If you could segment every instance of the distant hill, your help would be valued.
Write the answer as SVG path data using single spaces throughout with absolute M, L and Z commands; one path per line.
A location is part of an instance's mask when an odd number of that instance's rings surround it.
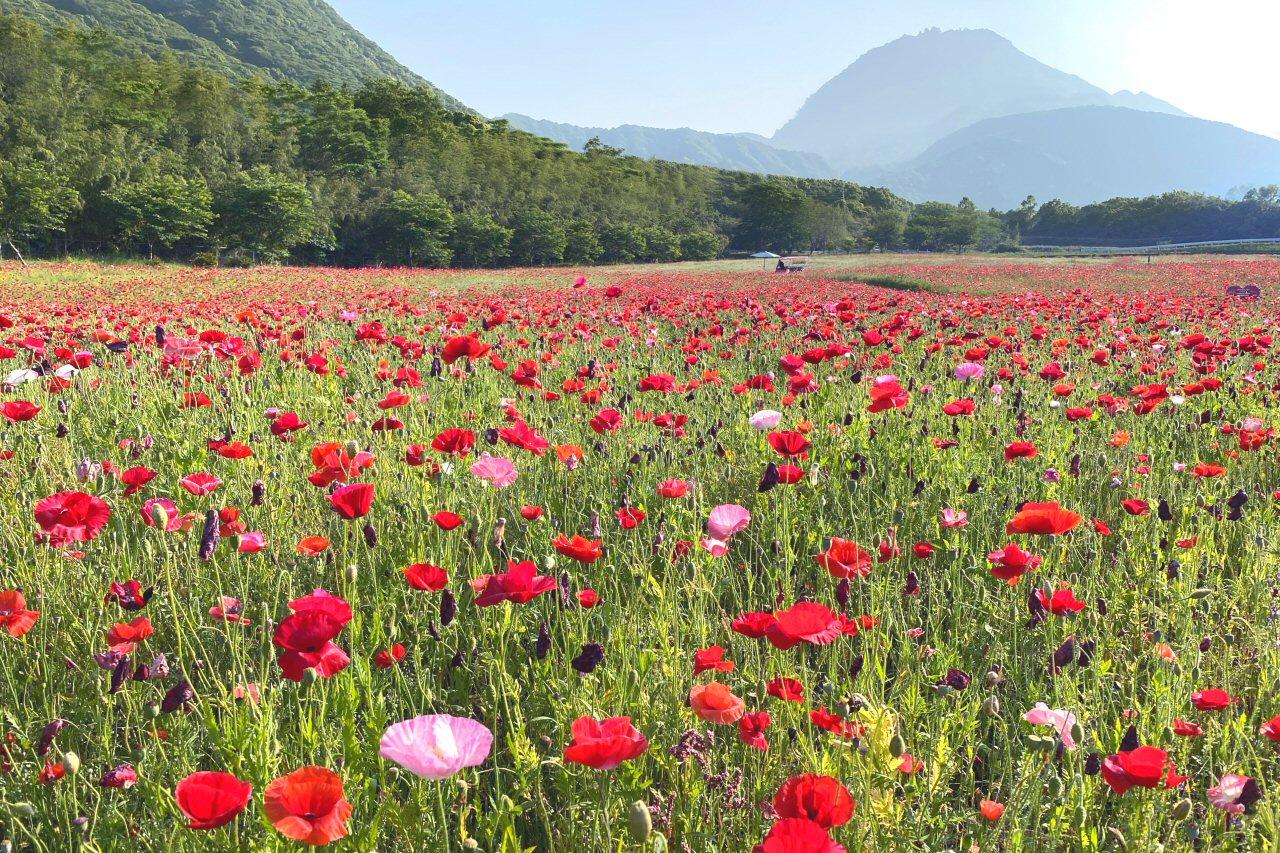
M 819 155 L 776 148 L 760 135 L 746 133 L 720 134 L 687 129 L 664 129 L 630 125 L 608 128 L 585 127 L 540 120 L 512 112 L 502 117 L 514 128 L 558 141 L 578 151 L 590 138 L 597 137 L 603 144 L 619 148 L 634 156 L 736 170 L 801 177 L 832 177 L 837 171 Z
M 913 36 L 905 36 L 866 53 L 810 96 L 795 116 L 776 132 L 771 142 L 783 148 L 816 152 L 841 169 L 906 161 L 952 132 L 987 118 L 1077 106 L 1116 105 L 1178 113 L 1176 108 L 1147 94 L 1123 92 L 1114 96 L 1072 74 L 1052 68 L 1019 51 L 1010 41 L 987 29 L 941 31 L 936 29 Z
M 0 0 L 0 12 L 22 15 L 50 28 L 74 24 L 106 30 L 122 38 L 131 47 L 157 57 L 168 51 L 231 76 L 244 77 L 255 73 L 305 84 L 318 80 L 355 85 L 373 79 L 389 77 L 417 85 L 430 85 L 352 27 L 323 0 Z M 463 108 L 459 102 L 441 92 L 442 100 L 454 109 Z
M 981 208 L 1013 209 L 1030 193 L 1042 201 L 1055 198 L 1079 205 L 1117 196 L 1138 197 L 1180 190 L 1224 196 L 1232 187 L 1280 182 L 1280 141 L 1225 124 L 1187 117 L 1114 107 L 1089 106 L 1030 113 L 988 119 L 956 131 L 903 165 L 850 169 L 847 178 L 887 187 L 913 201 L 971 199 Z

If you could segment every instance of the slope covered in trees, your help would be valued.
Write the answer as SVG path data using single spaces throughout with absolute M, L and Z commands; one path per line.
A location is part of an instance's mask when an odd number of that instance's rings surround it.
M 0 15 L 0 241 L 39 252 L 118 251 L 187 257 L 221 248 L 225 257 L 363 264 L 495 265 L 664 260 L 713 257 L 731 242 L 741 248 L 785 251 L 853 245 L 879 211 L 907 207 L 892 194 L 839 181 L 778 178 L 627 157 L 602 145 L 583 153 L 443 106 L 432 90 L 383 77 L 354 88 L 234 79 L 175 59 L 122 55 L 122 46 L 98 32 L 62 30 L 50 34 L 22 18 Z
M 352 27 L 323 0 L 0 0 L 0 11 L 22 15 L 51 30 L 71 24 L 110 32 L 131 48 L 158 58 L 170 52 L 234 78 L 257 74 L 307 85 L 320 79 L 334 84 L 358 85 L 373 79 L 390 78 L 414 85 L 430 85 Z M 436 89 L 444 104 L 462 109 L 458 102 Z

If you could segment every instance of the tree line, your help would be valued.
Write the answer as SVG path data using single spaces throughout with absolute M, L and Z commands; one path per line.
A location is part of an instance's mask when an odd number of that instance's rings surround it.
M 72 253 L 135 254 L 210 262 L 282 261 L 352 265 L 480 266 L 713 259 L 727 249 L 791 251 L 858 246 L 878 212 L 910 206 L 889 192 L 838 181 L 771 177 L 635 158 L 593 141 L 582 152 L 443 105 L 433 89 L 387 78 L 350 88 L 317 83 L 308 87 L 262 79 L 236 80 L 171 56 L 147 58 L 109 34 L 72 27 L 49 32 L 18 16 L 0 16 L 0 245 L 36 256 Z

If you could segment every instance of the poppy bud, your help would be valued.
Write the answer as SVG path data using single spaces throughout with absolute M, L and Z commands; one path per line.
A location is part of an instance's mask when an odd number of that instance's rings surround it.
M 856 655 L 851 662 L 849 670 L 849 677 L 850 681 L 856 680 L 862 669 L 864 664 L 864 655 Z
M 1140 745 L 1136 727 L 1132 725 L 1127 728 L 1119 747 L 1119 752 L 1128 752 L 1137 749 Z
M 62 763 L 67 772 L 73 774 L 77 773 L 81 765 L 80 757 L 74 751 L 67 751 L 62 757 Z
M 456 616 L 457 608 L 455 597 L 451 590 L 445 589 L 442 593 L 440 603 L 440 619 L 442 627 L 448 627 L 452 622 Z
M 846 608 L 850 600 L 850 583 L 848 578 L 842 578 L 838 584 L 835 593 L 837 602 L 841 608 Z
M 309 667 L 304 670 L 302 681 L 303 686 L 310 686 L 315 684 L 319 678 L 317 671 L 313 667 Z
M 1212 644 L 1212 637 L 1204 637 L 1200 642 L 1198 648 L 1201 653 L 1208 652 Z
M 358 568 L 356 564 L 351 564 L 346 567 L 344 573 L 345 579 L 350 583 L 355 583 L 358 577 Z
M 199 560 L 207 561 L 213 558 L 220 538 L 219 527 L 219 515 L 217 510 L 211 509 L 206 512 L 198 553 Z M 157 518 L 157 525 L 163 528 L 168 524 L 167 511 L 157 503 L 153 508 L 153 514 L 163 516 L 163 522 Z
M 888 750 L 891 756 L 895 758 L 901 757 L 906 750 L 905 741 L 900 734 L 895 733 L 889 742 L 888 746 Z
M 367 522 L 362 529 L 363 537 L 367 546 L 371 548 L 376 547 L 377 541 L 377 535 L 376 531 L 372 525 Z
M 999 672 L 993 669 L 984 674 L 984 684 L 989 689 L 995 689 L 1001 682 L 1001 676 Z
M 645 842 L 652 832 L 652 817 L 647 805 L 642 801 L 637 800 L 630 805 L 628 816 L 628 824 L 630 833 L 633 839 L 639 843 Z
M 68 436 L 69 430 L 65 422 L 60 422 L 57 427 L 56 432 L 56 437 L 60 438 L 64 438 Z
M 1117 827 L 1108 827 L 1107 832 L 1110 837 L 1121 850 L 1128 850 L 1128 843 L 1122 832 Z
M 988 716 L 994 718 L 999 716 L 1000 712 L 1000 704 L 997 696 L 992 695 L 987 697 L 983 702 L 981 708 L 982 712 Z
M 158 347 L 164 347 L 165 339 L 166 334 L 164 326 L 160 325 L 156 325 L 154 331 L 155 342 Z
M 1095 752 L 1089 754 L 1086 758 L 1084 766 L 1084 771 L 1086 775 L 1098 775 L 1101 769 L 1102 760 L 1099 754 Z
M 261 506 L 265 498 L 265 485 L 263 481 L 259 480 L 253 484 L 251 491 L 251 495 L 250 506 Z
M 463 665 L 464 659 L 463 653 L 459 649 L 450 661 L 450 668 L 455 669 L 459 668 Z
M 1185 798 L 1176 803 L 1171 812 L 1171 817 L 1176 821 L 1180 821 L 1186 819 L 1190 814 L 1192 807 L 1192 802 L 1189 798 Z
M 535 642 L 535 655 L 538 660 L 544 660 L 549 652 L 551 645 L 551 639 L 547 624 L 544 620 L 539 627 L 537 638 Z
M 35 807 L 30 802 L 19 802 L 12 805 L 10 811 L 13 816 L 23 819 L 30 819 L 34 817 L 36 813 Z

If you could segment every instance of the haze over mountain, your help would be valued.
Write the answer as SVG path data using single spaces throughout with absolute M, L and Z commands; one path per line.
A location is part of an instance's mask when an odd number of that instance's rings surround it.
M 839 169 L 900 162 L 910 159 L 950 133 L 987 118 L 1076 106 L 1115 105 L 1180 114 L 1174 106 L 1144 93 L 1121 92 L 1115 96 L 1079 78 L 1046 65 L 1019 51 L 1012 43 L 990 30 L 934 30 L 898 39 L 863 55 L 810 96 L 794 117 L 773 134 L 773 143 L 789 149 L 818 152 Z
M 351 26 L 323 0 L 0 0 L 0 12 L 20 15 L 52 28 L 73 24 L 106 30 L 123 39 L 130 47 L 157 57 L 168 53 L 238 78 L 256 74 L 308 84 L 317 80 L 354 85 L 378 78 L 391 78 L 418 85 L 431 85 Z M 461 103 L 436 88 L 444 103 L 455 109 L 465 109 Z
M 748 133 L 720 134 L 683 128 L 667 129 L 628 125 L 611 128 L 584 127 L 535 119 L 515 112 L 501 116 L 514 128 L 562 142 L 578 151 L 593 137 L 606 145 L 619 148 L 634 156 L 737 170 L 803 177 L 830 177 L 837 171 L 818 154 L 776 148 L 762 136 Z
M 1177 189 L 1222 196 L 1235 186 L 1275 182 L 1280 176 L 1280 141 L 1217 122 L 1118 107 L 1088 106 L 1013 115 L 983 120 L 946 136 L 909 162 L 892 166 L 853 168 L 847 174 L 849 179 L 889 188 L 913 201 L 956 200 L 967 195 L 981 208 L 1013 209 L 1030 193 L 1042 202 L 1054 198 L 1080 205 L 1116 196 L 1141 197 Z

